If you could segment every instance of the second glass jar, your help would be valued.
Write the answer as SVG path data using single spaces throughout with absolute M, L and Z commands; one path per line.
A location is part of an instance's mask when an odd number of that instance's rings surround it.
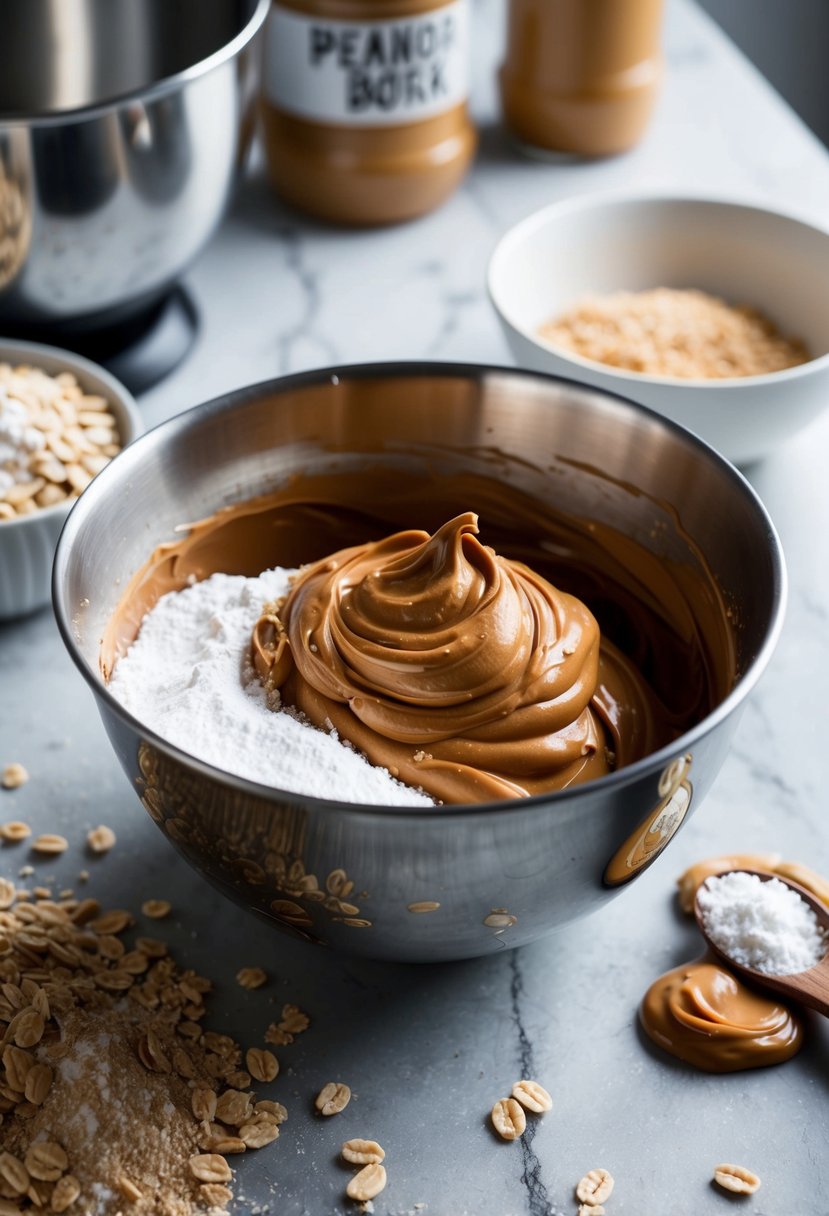
M 504 119 L 515 138 L 530 149 L 585 156 L 602 156 L 623 152 L 639 140 L 649 119 L 662 79 L 663 63 L 660 41 L 663 0 L 509 0 L 506 56 L 499 76 Z

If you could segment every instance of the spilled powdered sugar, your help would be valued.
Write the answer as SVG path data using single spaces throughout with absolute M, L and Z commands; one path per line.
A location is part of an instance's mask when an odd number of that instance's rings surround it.
M 372 766 L 363 756 L 340 741 L 335 732 L 320 731 L 287 710 L 272 710 L 250 660 L 251 633 L 264 604 L 287 594 L 294 571 L 278 568 L 254 577 L 218 574 L 182 590 L 164 595 L 144 619 L 138 638 L 117 665 L 108 687 L 117 700 L 146 727 L 184 751 L 229 773 L 271 786 L 323 798 L 377 805 L 432 805 L 430 797 L 393 779 L 386 769 Z

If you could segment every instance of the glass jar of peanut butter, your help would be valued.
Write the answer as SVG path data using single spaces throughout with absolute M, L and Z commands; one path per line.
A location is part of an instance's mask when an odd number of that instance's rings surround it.
M 505 121 L 517 140 L 531 149 L 587 156 L 611 155 L 628 149 L 640 139 L 650 115 L 662 77 L 661 28 L 662 0 L 509 0 L 506 56 L 500 72 L 500 90 Z
M 458 186 L 474 155 L 476 136 L 467 112 L 469 0 L 274 0 L 266 32 L 262 92 L 262 120 L 269 173 L 277 192 L 291 204 L 331 222 L 358 225 L 391 223 L 419 216 L 441 203 Z

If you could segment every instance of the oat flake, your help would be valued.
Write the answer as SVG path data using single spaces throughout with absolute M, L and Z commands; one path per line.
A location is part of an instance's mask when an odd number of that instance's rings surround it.
M 230 1201 L 231 1168 L 221 1155 L 194 1173 L 192 1161 L 203 1157 L 204 1128 L 239 1150 L 254 1150 L 275 1140 L 285 1107 L 228 1089 L 228 1077 L 239 1073 L 241 1049 L 229 1036 L 203 1031 L 204 997 L 210 982 L 178 967 L 162 945 L 146 939 L 155 957 L 143 956 L 138 942 L 131 952 L 118 937 L 134 920 L 127 910 L 102 911 L 96 901 L 18 901 L 0 912 L 0 934 L 7 948 L 0 958 L 0 1038 L 8 1043 L 0 1058 L 0 1090 L 2 1094 L 0 1137 L 7 1171 L 27 1170 L 34 1181 L 15 1207 L 27 1216 L 36 1216 L 38 1208 L 89 1216 L 188 1216 L 213 1211 Z M 241 1140 L 234 1127 L 200 1122 L 199 1116 L 212 1117 L 219 1107 L 229 1118 L 246 1120 Z M 31 943 L 48 940 L 50 949 L 36 954 L 41 966 L 33 968 Z M 188 991 L 186 1011 L 175 1000 L 184 987 Z M 196 1037 L 178 1031 L 193 1025 Z

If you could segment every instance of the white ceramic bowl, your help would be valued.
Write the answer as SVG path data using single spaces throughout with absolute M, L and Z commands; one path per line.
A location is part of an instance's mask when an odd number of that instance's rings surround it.
M 614 194 L 573 199 L 544 208 L 509 230 L 497 245 L 489 264 L 488 289 L 516 362 L 523 368 L 553 373 L 613 391 L 646 406 L 697 433 L 735 463 L 748 464 L 771 452 L 815 417 L 829 401 L 829 232 L 803 219 L 743 202 L 705 198 Z M 661 287 L 702 289 L 735 304 L 751 304 L 772 319 L 784 335 L 803 339 L 814 357 L 805 364 L 771 374 L 719 380 L 689 380 L 630 372 L 605 365 L 556 347 L 537 336 L 538 327 L 586 295 Z
M 75 498 L 10 521 L 0 521 L 0 621 L 24 615 L 48 603 L 50 599 L 51 567 L 58 538 Z M 64 370 L 73 373 L 85 391 L 105 396 L 118 423 L 122 446 L 126 445 L 144 429 L 133 397 L 120 382 L 98 365 L 69 351 L 43 344 L 8 340 L 0 337 L 0 362 L 37 366 L 53 376 Z

